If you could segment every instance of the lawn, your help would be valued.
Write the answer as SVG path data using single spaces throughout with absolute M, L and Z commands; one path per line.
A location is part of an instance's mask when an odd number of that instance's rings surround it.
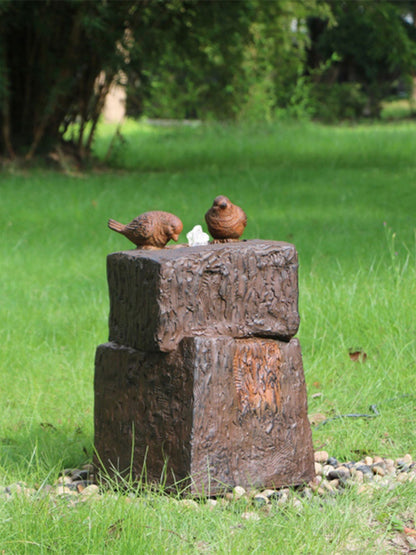
M 108 296 L 105 271 L 106 254 L 131 247 L 127 240 L 106 228 L 109 216 L 126 223 L 145 210 L 158 209 L 175 212 L 184 222 L 183 243 L 187 231 L 200 222 L 216 195 L 225 194 L 247 211 L 248 222 L 244 237 L 290 241 L 298 247 L 300 266 L 300 333 L 310 413 L 314 419 L 333 419 L 313 430 L 314 446 L 342 460 L 356 460 L 368 454 L 394 458 L 409 453 L 416 457 L 415 367 L 416 363 L 416 158 L 414 122 L 331 127 L 314 124 L 280 124 L 245 127 L 206 125 L 191 127 L 162 127 L 126 122 L 122 140 L 114 141 L 108 160 L 111 168 L 64 174 L 53 170 L 6 167 L 0 177 L 0 280 L 1 294 L 0 317 L 1 341 L 0 486 L 23 481 L 30 486 L 54 482 L 64 467 L 77 467 L 91 460 L 93 448 L 93 368 L 95 347 L 107 340 Z M 246 508 L 237 503 L 212 509 L 203 504 L 196 510 L 163 495 L 132 498 L 107 494 L 96 501 L 69 507 L 66 501 L 52 506 L 48 500 L 17 498 L 0 504 L 0 547 L 6 553 L 157 553 L 166 551 L 174 553 L 320 553 L 324 548 L 332 552 L 389 552 L 385 543 L 395 531 L 394 522 L 415 519 L 415 483 L 375 494 L 371 500 L 352 491 L 324 505 L 318 498 L 304 504 L 301 515 L 296 508 L 258 512 L 260 520 L 241 520 Z M 104 158 L 115 129 L 109 125 L 101 127 L 96 143 L 96 154 Z M 381 415 L 374 418 L 333 418 L 348 414 L 367 414 L 373 404 Z M 349 352 L 366 353 L 357 362 L 350 359 Z

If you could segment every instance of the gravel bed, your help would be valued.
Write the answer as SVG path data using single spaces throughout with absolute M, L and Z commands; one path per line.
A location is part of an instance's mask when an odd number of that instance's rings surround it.
M 376 488 L 395 489 L 398 485 L 408 482 L 416 482 L 416 464 L 409 453 L 400 458 L 392 459 L 377 456 L 365 458 L 357 462 L 341 462 L 324 451 L 317 451 L 314 456 L 316 477 L 309 483 L 297 488 L 289 488 L 254 490 L 237 486 L 223 496 L 215 499 L 209 499 L 205 502 L 213 508 L 217 505 L 240 500 L 246 501 L 248 507 L 266 507 L 275 503 L 279 505 L 291 504 L 296 507 L 302 505 L 301 498 L 309 499 L 315 496 L 333 497 L 343 493 L 347 488 L 356 487 L 358 493 L 372 492 Z M 7 500 L 20 495 L 32 498 L 47 497 L 67 499 L 73 504 L 101 497 L 105 492 L 94 482 L 93 465 L 86 465 L 79 469 L 65 469 L 55 484 L 33 488 L 22 482 L 15 483 L 0 488 L 0 500 Z M 259 518 L 258 513 L 248 511 L 242 514 L 242 518 L 253 519 Z M 185 506 L 198 507 L 198 503 L 192 499 L 184 499 L 181 501 Z M 133 500 L 132 495 L 127 495 L 127 499 Z

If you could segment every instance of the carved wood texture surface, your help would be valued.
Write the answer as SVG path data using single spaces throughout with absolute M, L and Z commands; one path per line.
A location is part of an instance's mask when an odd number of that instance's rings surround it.
M 310 480 L 314 476 L 313 453 L 310 426 L 307 417 L 307 401 L 300 346 L 297 338 L 287 342 L 268 339 L 240 339 L 220 338 L 214 341 L 196 337 L 194 344 L 195 351 L 194 364 L 194 405 L 193 414 L 191 472 L 193 478 L 205 491 L 218 489 L 220 483 L 234 485 L 272 487 L 301 483 Z M 254 374 L 260 379 L 254 384 Z M 210 468 L 210 483 L 206 470 Z
M 186 356 L 181 348 L 173 353 L 147 353 L 113 343 L 98 346 L 96 353 L 94 386 L 95 394 L 94 418 L 95 426 L 95 447 L 99 455 L 96 464 L 99 469 L 102 463 L 111 474 L 115 470 L 123 475 L 128 474 L 131 461 L 134 457 L 133 474 L 135 479 L 139 478 L 146 468 L 148 480 L 159 482 L 163 477 L 165 460 L 169 460 L 169 470 L 171 482 L 173 475 L 183 478 L 189 474 L 191 452 L 190 447 L 192 416 L 193 375 L 191 365 L 186 364 Z
M 107 264 L 110 299 L 109 340 L 135 348 L 148 351 L 173 351 L 184 337 L 225 335 L 236 338 L 243 338 L 255 336 L 276 338 L 288 340 L 296 334 L 299 324 L 297 270 L 297 254 L 293 245 L 281 242 L 252 240 L 232 243 L 149 251 L 135 250 L 108 255 Z
M 144 475 L 144 461 L 148 481 L 159 481 L 165 470 L 168 484 L 192 476 L 191 491 L 215 494 L 223 490 L 223 484 L 249 486 L 278 486 L 299 484 L 313 477 L 313 453 L 310 428 L 307 416 L 307 402 L 300 347 L 296 338 L 288 342 L 269 339 L 235 339 L 225 336 L 214 338 L 185 338 L 174 353 L 146 353 L 112 343 L 102 345 L 97 349 L 95 381 L 95 446 L 102 462 L 109 471 L 114 467 L 120 472 L 129 468 L 133 448 L 133 476 Z

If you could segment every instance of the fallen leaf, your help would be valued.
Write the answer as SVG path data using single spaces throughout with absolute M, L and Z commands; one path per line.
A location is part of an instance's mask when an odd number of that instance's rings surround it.
M 405 527 L 404 526 L 403 531 L 404 533 L 410 536 L 415 537 L 416 537 L 416 530 L 411 528 Z
M 363 351 L 359 350 L 355 351 L 351 351 L 349 352 L 349 356 L 352 361 L 363 362 L 365 362 L 367 358 L 367 354 Z
M 43 429 L 45 429 L 49 428 L 54 430 L 58 429 L 51 423 L 47 422 L 41 422 L 40 425 Z
M 119 538 L 123 530 L 122 525 L 124 519 L 119 519 L 108 527 L 107 530 L 107 534 L 111 537 L 115 539 Z
M 327 416 L 324 414 L 320 413 L 316 413 L 314 414 L 308 415 L 308 417 L 309 421 L 312 426 L 315 426 L 321 423 L 327 419 Z

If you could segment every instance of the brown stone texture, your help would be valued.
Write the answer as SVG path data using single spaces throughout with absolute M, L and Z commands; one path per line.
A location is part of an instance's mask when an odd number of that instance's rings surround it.
M 231 243 L 191 247 L 167 248 L 155 251 L 133 250 L 114 253 L 108 256 L 107 265 L 110 299 L 109 340 L 145 351 L 173 352 L 184 337 L 202 336 L 207 337 L 225 336 L 244 338 L 256 336 L 288 340 L 296 334 L 299 324 L 297 270 L 298 266 L 296 248 L 285 242 L 250 240 Z
M 98 346 L 96 353 L 94 386 L 95 394 L 94 418 L 95 428 L 95 448 L 100 459 L 96 459 L 98 469 L 102 465 L 112 474 L 114 469 L 122 475 L 128 473 L 132 456 L 134 456 L 134 478 L 140 477 L 144 463 L 148 474 L 142 476 L 152 482 L 159 482 L 163 477 L 163 472 L 166 456 L 169 461 L 170 474 L 183 478 L 189 473 L 190 461 L 190 441 L 192 417 L 193 368 L 187 361 L 188 357 L 182 346 L 174 353 L 147 353 L 113 343 Z
M 190 488 L 193 493 L 212 495 L 234 485 L 270 487 L 296 485 L 310 480 L 315 474 L 310 426 L 307 417 L 307 401 L 300 346 L 296 338 L 287 342 L 271 339 L 253 338 L 237 339 L 221 337 L 189 337 L 182 340 L 175 351 L 168 353 L 148 353 L 113 343 L 103 344 L 97 348 L 95 371 L 95 446 L 97 451 L 96 464 L 102 464 L 110 472 L 128 473 L 132 460 L 132 475 L 136 480 L 141 476 L 152 482 L 166 481 L 167 485 L 190 478 Z

